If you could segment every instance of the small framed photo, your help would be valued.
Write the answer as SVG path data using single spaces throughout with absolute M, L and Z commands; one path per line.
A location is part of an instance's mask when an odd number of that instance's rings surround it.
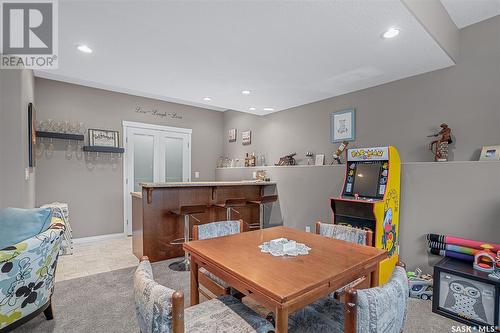
M 484 146 L 482 149 L 480 156 L 480 161 L 499 161 L 500 159 L 500 146 Z
M 245 145 L 250 145 L 251 143 L 251 131 L 249 130 L 245 131 L 242 131 L 242 144 Z
M 324 165 L 325 155 L 323 154 L 317 154 L 315 157 L 315 165 Z
M 119 147 L 119 132 L 110 130 L 92 129 L 88 129 L 89 139 L 89 145 L 92 146 L 118 147 Z
M 353 108 L 340 111 L 331 113 L 331 137 L 332 143 L 347 141 L 351 141 L 355 140 L 355 109 Z
M 237 138 L 237 130 L 235 129 L 229 129 L 228 134 L 229 143 L 230 142 L 236 142 Z

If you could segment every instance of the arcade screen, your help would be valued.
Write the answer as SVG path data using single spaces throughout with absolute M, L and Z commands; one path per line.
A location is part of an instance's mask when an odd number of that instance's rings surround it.
M 377 197 L 379 181 L 381 165 L 379 164 L 365 164 L 359 163 L 356 167 L 356 171 L 355 175 L 353 193 L 358 195 L 362 197 Z

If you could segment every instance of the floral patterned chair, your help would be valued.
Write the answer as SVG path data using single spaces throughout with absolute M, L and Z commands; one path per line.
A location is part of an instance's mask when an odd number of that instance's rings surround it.
M 159 284 L 154 281 L 151 265 L 147 257 L 142 257 L 139 265 L 134 274 L 134 293 L 137 317 L 139 326 L 142 333 L 181 333 L 185 331 L 191 333 L 226 332 L 237 333 L 242 332 L 249 333 L 253 332 L 260 333 L 274 332 L 274 328 L 268 321 L 230 295 L 207 301 L 184 310 L 184 297 L 182 291 L 175 291 Z
M 292 314 L 289 319 L 289 333 L 335 333 L 339 332 L 355 333 L 398 333 L 402 332 L 408 308 L 409 289 L 406 271 L 403 263 L 398 263 L 389 282 L 379 287 L 358 290 L 352 289 L 348 290 L 344 304 L 331 297 L 322 299 Z
M 208 239 L 236 234 L 245 231 L 245 225 L 243 220 L 235 220 L 233 221 L 222 221 L 214 222 L 193 226 L 193 233 L 192 231 L 193 240 L 201 240 Z M 231 288 L 228 283 L 202 267 L 199 270 L 199 284 L 205 288 L 217 297 L 223 295 L 227 295 L 231 293 Z M 201 288 L 199 290 L 202 295 L 209 299 L 213 298 Z M 239 298 L 239 293 L 232 294 Z
M 354 243 L 362 245 L 373 246 L 373 232 L 370 230 L 365 230 L 342 225 L 326 223 L 316 222 L 316 233 L 323 236 L 336 239 L 343 240 Z
M 342 225 L 326 223 L 316 222 L 316 234 L 331 238 L 342 240 L 353 243 L 369 246 L 373 246 L 373 231 L 350 227 Z M 341 288 L 334 292 L 333 296 L 339 300 L 341 296 L 347 289 L 355 287 L 369 287 L 368 279 L 365 276 L 358 279 Z
M 61 219 L 52 218 L 50 227 L 45 231 L 19 243 L 0 250 L 0 332 L 7 332 L 28 321 L 43 312 L 48 320 L 53 319 L 51 298 L 54 288 L 54 281 L 57 261 L 65 226 Z

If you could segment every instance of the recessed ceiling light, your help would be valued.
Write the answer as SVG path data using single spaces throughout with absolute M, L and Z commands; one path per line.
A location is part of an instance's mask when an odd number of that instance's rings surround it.
M 209 97 L 204 97 L 203 100 L 206 101 L 210 101 L 213 100 Z
M 262 110 L 266 111 L 274 111 L 274 108 L 267 107 Z
M 249 107 L 249 111 L 254 111 L 257 109 L 254 107 Z
M 248 90 L 244 90 L 240 92 L 244 95 L 249 95 L 251 92 Z
M 94 51 L 91 48 L 84 44 L 77 46 L 77 48 L 78 50 L 85 53 L 91 53 Z
M 392 27 L 391 27 L 383 34 L 383 38 L 388 39 L 396 37 L 398 34 L 399 36 L 400 31 L 399 29 Z

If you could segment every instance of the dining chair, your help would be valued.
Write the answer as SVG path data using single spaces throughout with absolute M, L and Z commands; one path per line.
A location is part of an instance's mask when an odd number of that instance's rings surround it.
M 323 236 L 346 241 L 362 245 L 373 246 L 373 231 L 342 225 L 327 223 L 323 223 L 319 221 L 316 224 L 316 233 Z M 333 296 L 338 299 L 340 299 L 341 295 L 349 288 L 364 286 L 369 287 L 369 285 L 366 277 L 362 277 L 335 291 Z
M 289 333 L 334 333 L 338 332 L 355 333 L 400 333 L 403 329 L 408 309 L 409 287 L 405 268 L 403 263 L 399 262 L 396 266 L 390 280 L 384 285 L 373 288 L 357 290 L 353 288 L 347 291 L 345 302 L 341 302 L 330 296 L 309 305 L 291 315 L 289 319 Z
M 336 239 L 343 240 L 350 242 L 355 243 L 362 245 L 373 246 L 373 231 L 336 224 L 327 223 L 323 223 L 318 221 L 316 224 L 316 233 L 323 236 Z
M 147 257 L 142 257 L 140 262 L 134 274 L 134 293 L 136 312 L 139 326 L 141 333 L 181 333 L 185 332 L 196 333 L 219 332 L 245 332 L 266 333 L 274 331 L 274 327 L 265 319 L 230 295 L 217 298 L 184 309 L 184 296 L 182 291 L 177 291 L 161 285 L 154 281 L 151 265 Z
M 246 230 L 245 224 L 243 220 L 237 220 L 233 221 L 222 221 L 214 222 L 193 226 L 192 236 L 194 240 L 199 240 L 210 239 L 240 233 Z M 228 283 L 202 267 L 199 267 L 199 285 L 202 286 L 215 296 L 229 295 L 231 292 L 231 288 Z M 213 297 L 206 293 L 203 289 L 199 288 L 199 292 L 208 299 Z

